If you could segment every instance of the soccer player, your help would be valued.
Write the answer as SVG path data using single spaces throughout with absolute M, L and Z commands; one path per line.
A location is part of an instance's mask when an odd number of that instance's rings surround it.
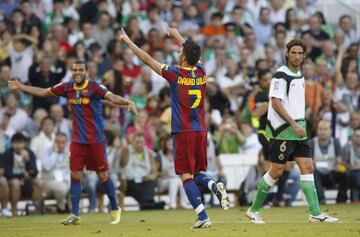
M 269 97 L 268 97 L 270 86 L 272 76 L 270 70 L 267 69 L 263 70 L 259 70 L 258 74 L 257 74 L 260 91 L 255 95 L 255 109 L 250 113 L 255 117 L 259 117 L 258 139 L 262 146 L 262 150 L 263 156 L 266 162 L 266 168 L 268 163 L 270 155 L 269 152 L 269 141 L 265 134 L 266 127 L 267 121 L 267 116 Z M 285 185 L 289 175 L 289 171 L 285 169 L 282 174 L 278 181 L 277 186 L 278 187 L 276 195 L 272 201 L 274 206 L 278 206 L 280 201 L 282 200 L 282 196 L 284 191 Z
M 270 189 L 282 174 L 287 161 L 294 160 L 300 168 L 301 174 L 301 186 L 307 201 L 310 213 L 309 220 L 313 222 L 335 222 L 339 220 L 321 212 L 319 208 L 319 205 L 314 183 L 314 167 L 311 155 L 311 150 L 305 128 L 305 85 L 304 78 L 300 71 L 300 67 L 304 60 L 306 51 L 306 46 L 304 42 L 298 39 L 292 39 L 286 46 L 286 58 L 287 64 L 279 68 L 272 77 L 269 94 L 270 103 L 268 109 L 266 132 L 266 136 L 270 139 L 269 147 L 271 164 L 269 170 L 261 179 L 258 185 L 257 192 L 252 205 L 247 211 L 247 215 L 252 222 L 256 224 L 264 224 L 259 212 Z
M 121 210 L 118 206 L 115 194 L 115 187 L 108 175 L 108 163 L 106 158 L 105 141 L 102 113 L 102 100 L 104 100 L 121 107 L 125 107 L 137 113 L 137 111 L 134 103 L 122 97 L 113 94 L 104 87 L 93 81 L 87 80 L 87 66 L 83 61 L 78 61 L 73 64 L 71 69 L 72 75 L 72 81 L 59 84 L 51 88 L 43 88 L 28 86 L 21 83 L 16 79 L 8 81 L 9 88 L 13 90 L 20 90 L 29 94 L 40 97 L 53 96 L 62 96 L 67 98 L 69 103 L 73 120 L 73 135 L 70 147 L 70 158 L 71 182 L 70 193 L 72 208 L 71 213 L 67 219 L 61 222 L 64 225 L 80 225 L 79 204 L 81 196 L 81 188 L 80 181 L 82 177 L 82 171 L 85 166 L 89 170 L 95 170 L 104 187 L 105 191 L 109 198 L 111 206 L 111 224 L 116 224 L 120 222 L 121 214 Z
M 185 41 L 175 28 L 168 28 L 168 35 L 175 38 L 181 46 L 179 57 L 180 67 L 162 65 L 134 44 L 127 35 L 123 29 L 118 37 L 143 61 L 153 70 L 167 80 L 170 84 L 171 104 L 171 126 L 173 139 L 175 170 L 182 180 L 184 189 L 189 201 L 199 217 L 192 228 L 206 228 L 211 226 L 211 222 L 202 203 L 199 187 L 211 190 L 218 197 L 223 210 L 228 210 L 230 202 L 223 183 L 216 183 L 203 173 L 207 170 L 207 130 L 205 120 L 204 100 L 206 87 L 206 75 L 203 65 L 198 63 L 201 55 L 201 49 L 194 41 L 190 40 Z

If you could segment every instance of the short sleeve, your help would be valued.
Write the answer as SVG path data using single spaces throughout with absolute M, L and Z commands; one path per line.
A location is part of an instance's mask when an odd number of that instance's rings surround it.
M 197 63 L 195 66 L 199 68 L 203 71 L 204 74 L 206 74 L 205 67 L 203 63 Z
M 263 104 L 268 103 L 268 97 L 266 93 L 263 93 L 262 92 L 258 93 L 255 97 L 255 106 L 257 107 L 263 105 Z
M 105 86 L 101 84 L 96 83 L 98 82 L 93 82 L 93 91 L 94 95 L 95 95 L 103 99 L 106 95 L 106 94 L 111 93 L 106 87 L 107 86 Z
M 177 67 L 169 66 L 165 64 L 164 64 L 161 71 L 161 76 L 166 79 L 169 83 L 173 83 L 176 82 L 177 79 L 179 74 L 179 69 Z
M 50 93 L 54 96 L 64 96 L 65 98 L 66 94 L 67 83 L 60 83 L 58 84 L 53 87 L 49 88 Z
M 278 98 L 282 100 L 286 99 L 285 98 L 286 92 L 286 81 L 283 79 L 272 78 L 270 88 L 269 94 L 269 98 L 276 97 L 274 98 Z

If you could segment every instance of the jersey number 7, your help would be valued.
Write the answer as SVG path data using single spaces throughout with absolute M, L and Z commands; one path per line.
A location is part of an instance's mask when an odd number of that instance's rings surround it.
M 194 90 L 189 90 L 188 93 L 188 95 L 195 95 L 196 97 L 195 101 L 194 102 L 191 107 L 192 108 L 197 108 L 199 106 L 201 99 L 202 95 L 201 94 L 201 90 L 197 89 L 192 89 Z

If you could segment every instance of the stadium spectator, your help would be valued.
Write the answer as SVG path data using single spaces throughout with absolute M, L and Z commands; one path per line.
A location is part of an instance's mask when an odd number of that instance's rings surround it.
M 58 104 L 53 104 L 50 108 L 50 116 L 54 122 L 53 131 L 55 134 L 59 132 L 64 133 L 68 139 L 69 140 L 71 135 L 72 125 L 70 120 L 64 117 L 64 112 L 63 107 Z
M 114 37 L 114 33 L 112 29 L 110 28 L 111 22 L 111 18 L 108 12 L 100 12 L 98 16 L 97 24 L 93 26 L 93 30 L 92 33 L 96 42 L 100 44 L 102 52 L 106 52 L 107 46 L 110 41 Z
M 212 14 L 210 23 L 202 29 L 202 33 L 203 33 L 205 37 L 212 37 L 221 36 L 225 33 L 225 29 L 223 24 L 222 23 L 222 14 L 217 12 Z
M 61 82 L 62 79 L 65 75 L 66 71 L 65 64 L 61 61 L 53 63 L 50 57 L 44 56 L 39 63 L 35 63 L 30 67 L 29 72 L 29 80 L 32 86 L 44 88 L 52 87 Z M 42 108 L 49 109 L 51 105 L 58 102 L 58 98 L 54 97 L 45 98 L 33 97 L 33 109 Z
M 271 23 L 270 20 L 270 12 L 269 8 L 261 8 L 260 11 L 259 15 L 259 19 L 255 25 L 254 28 L 256 36 L 257 42 L 257 44 L 263 45 L 268 44 L 271 37 L 273 28 Z
M 231 105 L 231 111 L 235 113 L 243 102 L 243 97 L 241 96 L 245 94 L 245 92 L 243 76 L 239 73 L 237 63 L 235 59 L 230 59 L 230 58 L 226 60 L 226 71 L 225 75 L 219 76 L 215 78 L 220 86 L 220 89 L 223 94 L 226 95 Z
M 40 173 L 41 173 L 43 165 L 42 164 L 47 157 L 48 151 L 49 150 L 53 147 L 55 139 L 54 124 L 54 120 L 50 117 L 45 117 L 41 122 L 40 130 L 39 134 L 32 138 L 30 144 L 30 148 L 34 153 L 36 157 L 37 169 Z
M 18 77 L 21 82 L 25 83 L 29 81 L 29 69 L 33 62 L 34 52 L 36 48 L 38 43 L 37 39 L 31 36 L 24 34 L 17 34 L 12 37 L 13 43 L 13 47 L 8 48 L 8 53 L 11 64 L 11 75 Z M 31 42 L 30 46 L 28 46 L 28 42 Z
M 139 26 L 141 30 L 144 35 L 148 35 L 148 34 L 151 30 L 152 29 L 156 29 L 162 37 L 165 33 L 165 30 L 160 19 L 158 12 L 158 10 L 155 4 L 148 6 L 147 14 L 148 18 L 141 21 Z
M 228 117 L 223 118 L 223 123 L 219 126 L 219 130 L 217 134 L 215 134 L 215 139 L 218 145 L 218 149 L 220 154 L 228 154 L 230 153 L 235 154 L 240 152 L 240 145 L 244 144 L 246 140 L 244 136 L 239 129 L 232 117 L 228 116 Z
M 349 187 L 351 190 L 351 201 L 354 202 L 358 202 L 360 199 L 360 153 L 359 155 L 360 149 L 360 131 L 359 127 L 358 127 L 353 130 L 352 144 L 348 144 L 344 149 L 344 157 L 343 157 L 346 167 L 348 171 L 348 183 Z
M 37 213 L 42 213 L 42 204 L 43 198 L 42 194 L 43 190 L 43 185 L 41 181 L 37 178 L 38 171 L 36 165 L 36 158 L 34 154 L 30 149 L 26 147 L 26 138 L 20 133 L 16 133 L 12 136 L 11 141 L 12 145 L 11 148 L 7 149 L 3 155 L 3 160 L 5 175 L 9 183 L 11 200 L 12 212 L 12 216 L 17 216 L 17 204 L 20 198 L 31 198 L 35 204 L 37 208 Z
M 28 122 L 29 117 L 25 111 L 25 110 L 19 108 L 19 94 L 15 92 L 10 92 L 6 99 L 6 104 L 0 110 L 0 122 L 5 132 L 5 134 L 9 139 L 14 133 L 22 131 L 26 126 Z
M 345 37 L 345 39 L 344 44 L 346 48 L 350 46 L 351 43 L 356 43 L 358 42 L 358 38 L 354 29 L 353 30 L 352 19 L 350 15 L 342 15 L 339 19 L 339 30 L 343 32 Z
M 6 16 L 10 16 L 14 10 L 18 8 L 19 6 L 19 5 L 18 1 L 14 0 L 5 0 L 0 3 L 0 9 L 2 9 L 2 11 L 5 15 Z
M 312 139 L 312 152 L 314 161 L 315 169 L 314 173 L 315 183 L 319 203 L 326 204 L 326 199 L 324 193 L 324 187 L 333 188 L 338 184 L 338 192 L 336 200 L 337 203 L 342 203 L 347 201 L 347 197 L 346 176 L 344 172 L 339 172 L 337 167 L 343 163 L 341 155 L 342 155 L 342 151 L 341 146 L 338 140 L 331 137 L 332 132 L 331 127 L 331 123 L 328 121 L 322 120 L 318 123 L 317 132 L 317 136 Z
M 183 188 L 182 189 L 182 184 L 181 180 L 178 175 L 176 175 L 174 165 L 172 137 L 168 136 L 163 139 L 162 149 L 157 155 L 156 161 L 159 168 L 158 175 L 158 183 L 157 185 L 160 192 L 167 191 L 169 196 L 169 202 L 168 204 L 170 209 L 176 209 L 177 207 L 178 193 L 180 196 L 180 207 L 186 208 L 187 204 L 187 198 Z
M 284 22 L 285 18 L 285 12 L 286 14 L 285 5 L 285 1 L 283 0 L 271 0 L 270 3 L 270 18 L 272 23 L 275 24 L 279 22 Z
M 57 202 L 57 209 L 59 213 L 64 213 L 68 209 L 66 205 L 66 199 L 70 185 L 70 174 L 68 162 L 68 139 L 65 133 L 58 132 L 55 137 L 55 141 L 52 147 L 51 147 L 46 151 L 46 155 L 42 161 L 42 171 L 41 178 L 43 182 L 44 186 L 44 193 L 46 194 L 46 198 L 54 197 Z
M 317 16 L 313 15 L 312 17 L 311 15 L 309 26 L 310 24 L 310 29 L 302 33 L 303 34 L 303 38 L 309 46 L 311 46 L 310 58 L 315 62 L 315 61 L 321 54 L 321 48 L 324 41 L 329 39 L 330 38 L 328 34 L 324 31 L 321 28 L 321 24 L 320 20 Z
M 138 203 L 141 209 L 155 209 L 160 208 L 161 210 L 164 206 L 163 202 L 158 203 L 154 201 L 157 172 L 155 158 L 155 154 L 146 147 L 145 143 L 144 134 L 140 132 L 136 132 L 132 140 L 132 143 L 122 150 L 121 155 L 121 159 L 120 164 L 123 169 L 122 173 L 125 179 L 124 182 L 126 195 L 132 196 Z

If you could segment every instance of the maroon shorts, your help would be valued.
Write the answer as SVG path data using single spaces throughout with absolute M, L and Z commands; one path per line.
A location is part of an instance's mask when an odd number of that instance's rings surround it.
M 188 132 L 173 134 L 174 159 L 175 165 L 175 169 L 176 173 L 180 175 L 185 173 L 196 174 L 202 171 L 207 171 L 207 131 L 202 131 L 200 132 Z
M 85 166 L 87 170 L 92 170 L 97 172 L 108 171 L 108 164 L 106 154 L 106 147 L 105 143 L 84 144 L 74 143 L 72 142 L 70 146 L 70 153 L 69 157 L 70 161 L 70 171 L 82 171 Z

